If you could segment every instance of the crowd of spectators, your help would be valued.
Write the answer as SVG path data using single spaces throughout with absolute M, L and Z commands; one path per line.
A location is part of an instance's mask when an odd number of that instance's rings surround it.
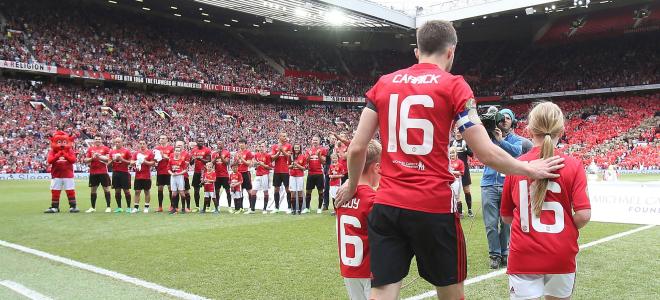
M 362 96 L 379 76 L 410 65 L 416 61 L 411 50 L 364 50 L 359 47 L 335 47 L 311 40 L 295 40 L 290 37 L 245 33 L 242 41 L 225 31 L 186 22 L 173 23 L 161 17 L 121 12 L 91 3 L 82 4 L 65 1 L 26 0 L 0 4 L 0 11 L 7 19 L 0 42 L 0 59 L 24 62 L 37 62 L 78 70 L 101 71 L 117 74 L 192 82 L 209 83 L 264 89 L 293 94 L 347 96 Z M 522 94 L 656 83 L 660 81 L 659 45 L 654 38 L 658 31 L 652 31 L 596 40 L 540 46 L 523 41 L 492 41 L 461 44 L 457 51 L 454 72 L 465 76 L 478 96 Z M 326 73 L 339 76 L 335 79 L 320 79 L 316 77 L 292 77 L 279 73 L 260 56 L 244 45 L 243 40 L 253 44 L 265 54 L 286 69 Z

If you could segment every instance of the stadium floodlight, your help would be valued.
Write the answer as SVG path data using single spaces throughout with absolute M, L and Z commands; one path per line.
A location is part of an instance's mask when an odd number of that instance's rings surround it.
M 143 10 L 150 11 L 151 9 L 147 7 L 142 7 Z
M 113 4 L 117 4 L 117 2 L 112 0 L 109 0 L 108 2 Z
M 202 20 L 207 23 L 210 23 L 211 21 L 207 19 Z
M 209 14 L 207 13 L 201 13 L 201 15 L 205 16 L 209 16 Z
M 308 17 L 308 13 L 302 8 L 301 7 L 297 7 L 294 11 L 295 15 L 302 18 L 304 17 Z
M 327 22 L 334 26 L 339 26 L 343 25 L 346 21 L 346 17 L 344 13 L 338 10 L 332 10 L 327 13 L 325 18 Z
M 224 24 L 225 27 L 231 27 L 231 25 L 229 24 Z
M 177 17 L 181 17 L 181 14 L 176 13 L 172 14 Z
M 232 22 L 238 23 L 239 21 L 235 19 L 231 19 Z
M 174 10 L 177 10 L 178 8 L 174 6 L 169 7 Z

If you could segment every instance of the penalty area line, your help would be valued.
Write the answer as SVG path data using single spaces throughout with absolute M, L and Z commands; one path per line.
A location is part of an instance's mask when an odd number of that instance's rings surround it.
M 207 298 L 193 294 L 180 290 L 165 287 L 160 285 L 127 275 L 95 266 L 45 252 L 20 245 L 0 240 L 0 246 L 2 246 L 33 255 L 70 266 L 108 277 L 152 290 L 161 293 L 170 295 L 179 298 L 189 300 L 207 300 Z
M 595 241 L 590 242 L 579 246 L 580 250 L 623 237 L 637 232 L 649 229 L 654 227 L 656 225 L 648 225 L 640 227 L 634 229 L 608 236 Z M 465 280 L 464 284 L 465 286 L 469 285 L 502 275 L 506 274 L 506 269 L 500 269 L 502 270 L 495 271 L 485 274 L 481 275 Z M 417 300 L 426 299 L 432 297 L 436 295 L 436 291 L 432 290 L 421 294 L 403 299 L 406 300 Z

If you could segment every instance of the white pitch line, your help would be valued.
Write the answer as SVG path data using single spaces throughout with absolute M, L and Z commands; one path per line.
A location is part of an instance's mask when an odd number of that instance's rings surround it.
M 579 246 L 580 249 L 584 249 L 603 243 L 626 236 L 643 230 L 649 229 L 654 227 L 656 225 L 648 225 L 640 227 L 634 229 L 616 234 L 594 241 L 584 244 Z M 468 279 L 464 283 L 465 286 L 480 282 L 491 278 L 506 274 L 506 269 L 500 269 L 502 270 L 495 271 Z M 412 297 L 406 298 L 403 300 L 417 300 L 426 299 L 432 297 L 436 295 L 436 291 L 432 290 Z
M 2 280 L 1 282 L 0 280 L 0 285 L 4 286 L 24 296 L 33 300 L 52 300 L 52 298 L 46 296 L 40 293 L 30 289 L 16 282 L 15 282 L 8 280 Z
M 2 246 L 37 256 L 88 271 L 113 278 L 122 281 L 159 292 L 183 299 L 190 300 L 207 300 L 207 298 L 189 293 L 184 291 L 165 287 L 157 284 L 123 274 L 113 271 L 91 265 L 55 255 L 20 245 L 0 240 L 0 246 Z

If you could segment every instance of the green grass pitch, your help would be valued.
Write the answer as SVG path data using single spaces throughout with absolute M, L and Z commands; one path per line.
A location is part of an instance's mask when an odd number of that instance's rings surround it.
M 224 212 L 218 216 L 193 214 L 171 216 L 166 214 L 106 214 L 104 198 L 100 192 L 96 213 L 71 215 L 67 212 L 48 216 L 41 212 L 49 205 L 48 181 L 0 181 L 0 239 L 118 272 L 168 287 L 215 299 L 347 299 L 339 272 L 334 218 L 327 213 L 298 216 L 282 215 L 231 215 Z M 658 299 L 660 292 L 660 228 L 656 227 L 586 249 L 578 257 L 578 272 L 574 299 Z M 172 298 L 157 292 L 0 246 L 0 280 L 12 280 L 55 299 L 167 299 Z M 479 186 L 472 185 L 476 217 L 462 220 L 468 246 L 468 278 L 489 273 L 487 247 L 481 214 Z M 466 287 L 466 299 L 508 299 L 506 276 L 499 276 Z M 641 226 L 593 222 L 581 231 L 580 244 L 592 241 Z M 418 277 L 414 263 L 410 274 L 404 281 L 403 298 L 430 291 L 432 287 Z M 84 212 L 90 205 L 86 180 L 77 180 L 78 205 Z M 0 285 L 0 299 L 23 299 L 20 295 Z M 660 175 L 624 175 L 623 180 L 660 180 Z M 61 206 L 64 210 L 69 208 L 62 194 Z M 155 187 L 152 191 L 152 203 L 156 203 Z M 311 207 L 316 207 L 316 192 Z M 478 174 L 472 180 L 478 183 L 480 178 Z

